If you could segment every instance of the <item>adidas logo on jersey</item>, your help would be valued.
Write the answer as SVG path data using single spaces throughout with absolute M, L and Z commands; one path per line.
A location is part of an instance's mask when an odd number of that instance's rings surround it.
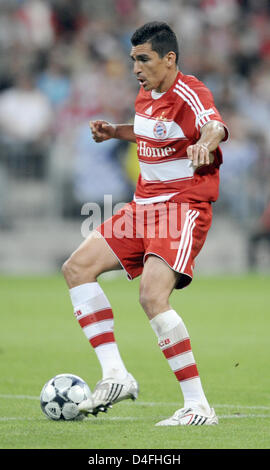
M 152 115 L 152 104 L 145 112 L 145 114 L 150 115 Z

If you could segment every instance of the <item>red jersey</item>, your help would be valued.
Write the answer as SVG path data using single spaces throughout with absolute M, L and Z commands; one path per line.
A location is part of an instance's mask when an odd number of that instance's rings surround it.
M 219 147 L 214 151 L 214 162 L 210 165 L 206 165 L 195 171 L 187 157 L 186 151 L 188 146 L 194 144 L 199 140 L 202 127 L 211 120 L 220 121 L 227 128 L 215 106 L 212 94 L 206 86 L 195 77 L 178 72 L 175 82 L 166 93 L 157 93 L 153 91 L 146 91 L 141 87 L 135 102 L 135 111 L 134 132 L 136 136 L 140 172 L 134 196 L 135 202 L 144 204 L 171 200 L 179 202 L 197 202 L 214 201 L 218 198 L 219 176 L 219 167 L 222 162 L 222 153 Z M 225 141 L 228 134 L 226 129 Z

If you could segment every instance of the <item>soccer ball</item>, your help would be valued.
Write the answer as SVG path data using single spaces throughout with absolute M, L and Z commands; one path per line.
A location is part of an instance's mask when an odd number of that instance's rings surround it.
M 43 388 L 40 395 L 40 404 L 42 410 L 47 417 L 53 420 L 82 420 L 85 416 L 78 410 L 78 404 L 87 399 L 91 398 L 91 392 L 85 381 L 81 378 L 75 375 L 66 373 L 57 375 L 48 381 Z

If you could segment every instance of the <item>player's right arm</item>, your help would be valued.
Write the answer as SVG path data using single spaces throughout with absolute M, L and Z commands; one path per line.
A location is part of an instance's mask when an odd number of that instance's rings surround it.
M 133 131 L 133 124 L 113 124 L 106 121 L 100 120 L 96 120 L 89 123 L 93 138 L 95 142 L 99 143 L 112 138 L 133 142 L 136 142 L 136 137 Z

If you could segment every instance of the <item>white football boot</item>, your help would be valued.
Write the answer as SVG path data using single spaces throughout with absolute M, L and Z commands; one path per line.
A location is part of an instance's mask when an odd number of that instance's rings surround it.
M 211 408 L 210 414 L 205 414 L 202 409 L 188 408 L 183 408 L 178 410 L 169 418 L 156 423 L 156 426 L 167 426 L 190 425 L 214 425 L 218 424 L 218 419 L 213 408 Z
M 107 412 L 107 409 L 112 407 L 114 404 L 126 399 L 136 400 L 138 396 L 139 391 L 139 387 L 137 382 L 132 375 L 128 373 L 127 377 L 122 380 L 111 378 L 107 378 L 102 380 L 98 382 L 94 390 L 91 398 L 84 401 L 79 404 L 78 407 L 81 412 L 85 414 L 89 414 L 97 415 L 99 411 Z

